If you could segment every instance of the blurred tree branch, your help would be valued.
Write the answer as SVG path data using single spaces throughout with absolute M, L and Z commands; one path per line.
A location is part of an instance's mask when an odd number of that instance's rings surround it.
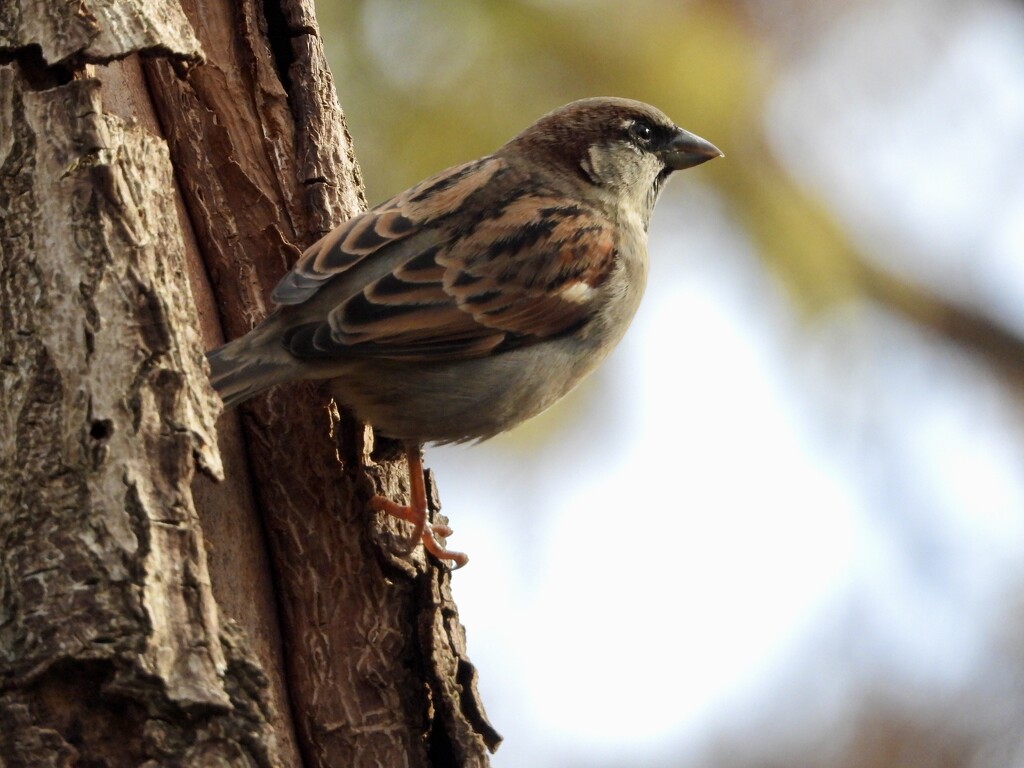
M 859 261 L 868 296 L 901 315 L 909 321 L 962 348 L 966 351 L 979 355 L 1016 387 L 1024 387 L 1024 341 L 1013 332 L 980 313 L 940 297 L 935 294 L 865 262 Z

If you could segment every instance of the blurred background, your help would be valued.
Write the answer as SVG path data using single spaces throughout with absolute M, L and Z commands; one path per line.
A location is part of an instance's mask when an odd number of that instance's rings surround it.
M 662 196 L 650 231 L 651 277 L 647 297 L 625 341 L 599 373 L 545 416 L 484 445 L 426 450 L 456 535 L 450 543 L 473 557 L 453 582 L 489 716 L 506 738 L 493 763 L 501 767 L 1024 766 L 1024 218 L 1024 4 L 1017 0 L 645 0 L 454 0 L 321 2 L 317 9 L 372 204 L 435 171 L 491 151 L 546 111 L 578 97 L 614 94 L 649 101 L 723 149 L 727 157 L 678 175 Z

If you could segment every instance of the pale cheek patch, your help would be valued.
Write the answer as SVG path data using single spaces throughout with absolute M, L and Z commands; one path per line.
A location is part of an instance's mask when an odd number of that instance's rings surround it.
M 582 281 L 578 281 L 569 284 L 559 291 L 559 298 L 575 304 L 584 304 L 591 300 L 596 292 L 593 287 Z

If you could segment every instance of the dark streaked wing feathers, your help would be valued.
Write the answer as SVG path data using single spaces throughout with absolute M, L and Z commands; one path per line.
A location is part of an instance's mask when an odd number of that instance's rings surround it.
M 349 268 L 367 256 L 403 240 L 422 229 L 455 212 L 468 197 L 486 186 L 503 165 L 502 161 L 492 158 L 485 158 L 451 168 L 418 184 L 379 206 L 347 221 L 308 248 L 300 257 L 291 271 L 276 285 L 271 298 L 275 303 L 285 305 L 302 303 L 318 291 L 326 281 Z
M 362 259 L 397 248 L 398 266 L 353 295 L 341 295 L 327 317 L 291 328 L 284 339 L 288 350 L 300 357 L 366 356 L 425 360 L 478 358 L 496 349 L 523 345 L 571 331 L 592 315 L 599 288 L 610 274 L 616 257 L 613 225 L 601 214 L 541 185 L 529 174 L 511 169 L 506 160 L 493 156 L 445 171 L 336 229 L 308 250 L 275 290 L 273 300 L 283 304 L 300 304 L 320 290 L 331 291 L 330 279 L 358 264 Z

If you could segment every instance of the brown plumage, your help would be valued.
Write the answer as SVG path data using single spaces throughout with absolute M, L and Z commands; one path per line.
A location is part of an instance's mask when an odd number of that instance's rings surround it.
M 211 381 L 229 407 L 275 384 L 296 379 L 328 379 L 336 399 L 383 433 L 405 441 L 414 475 L 422 443 L 485 439 L 539 413 L 569 391 L 606 356 L 625 331 L 639 303 L 646 277 L 646 229 L 659 192 L 670 173 L 722 155 L 713 145 L 676 127 L 661 111 L 640 102 L 605 98 L 577 101 L 547 115 L 491 155 L 440 173 L 345 223 L 308 249 L 272 293 L 278 308 L 249 334 L 210 353 Z M 425 525 L 425 498 L 417 498 L 408 508 L 377 498 L 374 507 L 414 522 L 429 551 L 462 565 L 465 556 L 444 550 Z

